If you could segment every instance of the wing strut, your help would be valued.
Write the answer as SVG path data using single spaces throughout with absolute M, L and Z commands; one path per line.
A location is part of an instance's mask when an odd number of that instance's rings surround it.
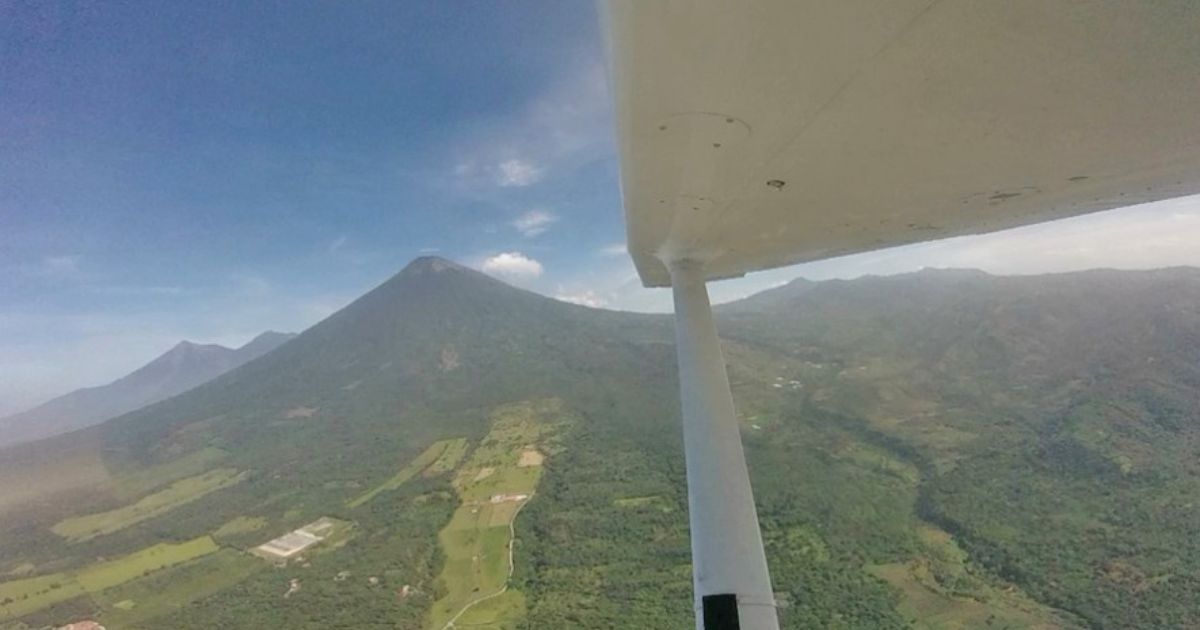
M 774 598 L 728 378 L 713 319 L 702 263 L 683 259 L 669 264 L 673 289 L 686 462 L 697 630 L 778 630 L 778 623 Z

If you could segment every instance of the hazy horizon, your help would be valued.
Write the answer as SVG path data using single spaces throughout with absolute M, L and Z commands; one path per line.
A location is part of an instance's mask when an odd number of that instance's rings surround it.
M 1200 37 L 1200 2 L 969 3 L 758 3 L 523 0 L 519 2 L 133 2 L 0 2 L 0 535 L 0 628 L 493 630 L 723 627 L 870 630 L 1200 628 L 1200 171 Z
M 442 6 L 393 6 L 376 19 L 331 20 L 321 7 L 285 11 L 179 5 L 148 13 L 130 9 L 56 14 L 36 7 L 10 11 L 0 28 L 3 50 L 17 62 L 0 69 L 0 130 L 10 159 L 0 159 L 0 303 L 0 414 L 9 413 L 78 387 L 106 382 L 127 373 L 182 339 L 235 345 L 266 329 L 302 330 L 390 276 L 416 255 L 438 253 L 551 297 L 606 308 L 655 312 L 669 309 L 667 292 L 642 289 L 623 247 L 624 235 L 610 104 L 596 15 L 565 5 L 482 5 L 464 16 Z M 1036 273 L 1104 267 L 1135 269 L 1200 264 L 1200 199 L 1193 196 L 1008 231 L 903 247 L 763 272 L 712 286 L 715 301 L 736 299 L 800 276 L 817 279 L 910 271 L 926 266 L 979 268 L 993 273 Z M 359 62 L 363 53 L 412 60 L 401 68 Z
M 1160 266 L 1140 267 L 1099 266 L 1061 269 L 1039 269 L 996 271 L 977 266 L 953 265 L 917 265 L 921 249 L 947 245 L 947 241 L 961 241 L 970 245 L 981 239 L 1004 237 L 1009 232 L 1050 225 L 1041 224 L 993 234 L 963 237 L 871 252 L 792 266 L 752 274 L 745 278 L 714 281 L 710 288 L 714 304 L 726 304 L 784 285 L 793 280 L 804 279 L 815 282 L 835 280 L 852 280 L 868 276 L 883 277 L 912 273 L 930 269 L 943 270 L 955 269 L 980 271 L 995 276 L 1030 276 L 1105 270 L 1122 271 L 1149 271 L 1173 268 L 1188 268 L 1200 271 L 1200 264 L 1165 264 Z M 125 371 L 106 376 L 102 381 L 76 384 L 23 405 L 19 403 L 8 404 L 0 398 L 0 417 L 22 412 L 62 395 L 81 388 L 103 386 L 121 378 L 186 341 L 200 345 L 213 344 L 230 349 L 240 348 L 258 336 L 270 332 L 282 332 L 276 328 L 268 328 L 255 333 L 212 339 L 184 337 L 154 351 Z M 589 307 L 620 311 L 666 314 L 670 312 L 669 293 L 664 289 L 644 289 L 638 285 L 637 289 L 646 294 L 660 296 L 662 303 L 651 309 L 625 309 L 609 304 L 590 304 L 585 301 L 565 299 L 561 295 L 543 294 L 548 297 Z M 281 331 L 285 334 L 297 334 L 359 297 L 361 293 L 352 297 L 344 304 L 293 331 Z M 363 289 L 363 294 L 401 271 L 397 269 L 376 283 Z M 898 259 L 909 261 L 909 265 L 885 266 L 885 261 Z M 917 255 L 908 252 L 897 257 L 894 250 L 917 250 Z M 520 287 L 509 278 L 498 275 L 498 279 Z M 429 255 L 446 258 L 436 254 L 421 254 L 413 259 Z M 1068 222 L 1078 219 L 1067 219 L 1056 223 Z M 768 279 L 773 277 L 781 275 L 782 279 Z M 968 246 L 964 253 L 972 249 Z

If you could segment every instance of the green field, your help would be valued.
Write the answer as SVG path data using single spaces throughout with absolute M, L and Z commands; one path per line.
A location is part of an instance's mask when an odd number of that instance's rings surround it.
M 468 445 L 466 438 L 456 438 L 458 439 L 448 440 L 444 449 L 437 459 L 424 470 L 423 475 L 427 477 L 431 477 L 450 472 L 456 468 L 466 454 Z
M 919 527 L 918 532 L 925 547 L 925 554 L 909 562 L 868 567 L 869 572 L 886 581 L 902 595 L 897 609 L 913 622 L 914 630 L 971 630 L 975 628 L 986 628 L 1000 630 L 1063 628 L 1065 622 L 1051 609 L 1032 600 L 1013 586 L 997 586 L 970 571 L 968 556 L 946 532 L 928 525 Z
M 423 471 L 440 465 L 444 457 L 449 452 L 453 458 L 453 453 L 458 452 L 457 458 L 461 458 L 466 446 L 465 438 L 438 440 L 432 444 L 413 460 L 406 465 L 392 477 L 374 488 L 350 501 L 346 505 L 352 509 L 362 506 L 383 492 L 396 489 Z
M 455 478 L 455 487 L 462 502 L 447 525 L 439 534 L 439 542 L 445 555 L 445 562 L 438 580 L 446 592 L 433 606 L 427 628 L 441 630 L 465 607 L 471 606 L 455 623 L 462 626 L 480 624 L 486 628 L 502 628 L 520 618 L 524 611 L 524 596 L 514 591 L 503 592 L 510 574 L 509 547 L 512 537 L 511 525 L 518 512 L 528 499 L 491 502 L 494 495 L 533 495 L 542 474 L 542 466 L 518 466 L 522 450 L 546 440 L 560 424 L 561 404 L 555 400 L 504 406 L 493 413 L 493 426 Z
M 507 590 L 499 595 L 486 599 L 471 607 L 456 620 L 455 627 L 476 630 L 509 630 L 515 627 L 516 620 L 520 619 L 526 607 L 526 598 L 524 594 L 515 590 Z
M 490 513 L 485 506 L 478 514 L 471 514 L 469 509 L 456 513 L 450 524 L 438 536 L 446 557 L 439 579 L 446 589 L 446 594 L 433 605 L 429 628 L 440 630 L 447 621 L 473 600 L 496 593 L 504 587 L 508 577 L 508 548 L 510 533 L 507 525 L 494 526 L 490 524 Z
M 614 499 L 612 503 L 615 507 L 624 508 L 643 508 L 652 507 L 664 512 L 671 512 L 674 508 L 660 495 L 647 495 L 649 496 L 627 497 Z
M 97 600 L 102 606 L 100 621 L 111 630 L 122 630 L 180 610 L 193 602 L 198 601 L 237 584 L 264 566 L 261 562 L 249 555 L 230 549 L 224 549 L 180 565 L 161 575 L 151 575 L 145 578 L 131 581 L 106 591 Z
M 916 466 L 888 454 L 884 449 L 859 442 L 844 445 L 833 451 L 833 455 L 838 459 L 850 461 L 861 467 L 893 476 L 904 482 L 915 485 L 920 481 L 919 472 Z
M 80 542 L 119 530 L 166 513 L 177 507 L 194 501 L 208 494 L 235 484 L 243 480 L 246 474 L 230 468 L 220 468 L 198 475 L 182 479 L 159 491 L 144 497 L 133 504 L 108 511 L 65 519 L 52 527 L 53 532 L 73 542 Z
M 455 486 L 464 502 L 485 501 L 496 494 L 531 493 L 541 476 L 542 466 L 518 467 L 521 452 L 527 446 L 534 445 L 547 438 L 558 426 L 556 415 L 561 413 L 561 404 L 556 401 L 540 401 L 535 403 L 524 403 L 502 407 L 494 415 L 494 424 L 488 435 L 473 452 L 469 461 L 460 469 L 455 481 Z M 489 468 L 492 472 L 481 478 L 479 472 Z
M 68 574 L 51 574 L 10 582 L 0 583 L 0 620 L 10 620 L 87 593 L 82 586 Z
M 113 481 L 114 490 L 119 496 L 131 498 L 137 497 L 167 484 L 189 477 L 200 475 L 228 456 L 226 451 L 213 447 L 206 447 L 168 462 L 146 468 L 117 472 Z
M 222 538 L 255 532 L 264 528 L 268 523 L 267 519 L 262 517 L 256 517 L 238 516 L 223 524 L 213 533 L 213 537 Z
M 166 568 L 215 552 L 219 549 L 211 537 L 205 536 L 179 544 L 161 543 L 117 559 L 93 564 L 77 570 L 0 583 L 0 621 L 17 618 L 78 596 L 94 594 Z

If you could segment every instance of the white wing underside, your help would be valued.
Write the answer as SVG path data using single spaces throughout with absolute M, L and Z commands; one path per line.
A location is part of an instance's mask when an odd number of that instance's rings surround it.
M 664 261 L 698 260 L 709 279 L 736 276 L 751 271 L 908 243 L 981 232 L 1200 192 L 1200 4 L 1192 0 L 761 0 L 757 2 L 617 0 L 607 14 L 629 249 L 646 286 L 670 285 Z

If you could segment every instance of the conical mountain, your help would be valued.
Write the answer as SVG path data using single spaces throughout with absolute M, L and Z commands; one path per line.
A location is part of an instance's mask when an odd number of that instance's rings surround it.
M 684 627 L 692 623 L 687 508 L 670 318 L 589 309 L 548 299 L 439 258 L 424 258 L 279 348 L 191 391 L 89 429 L 0 453 L 0 574 L 56 575 L 58 605 L 24 617 L 28 600 L 0 601 L 0 624 L 16 618 L 36 627 L 66 623 L 66 613 L 93 612 L 108 626 L 143 628 L 386 627 L 421 630 L 455 624 L 543 628 Z M 1192 579 L 1154 579 L 1200 563 L 1194 532 L 1200 426 L 1193 411 L 1200 396 L 1200 271 L 1185 269 L 1004 278 L 957 270 L 790 285 L 720 309 L 719 325 L 778 598 L 783 627 L 907 628 L 916 617 L 951 613 L 966 626 L 1159 628 L 1195 626 L 1200 589 Z M 208 545 L 208 555 L 89 595 L 74 588 L 96 559 L 123 558 L 166 541 Z M 323 516 L 344 524 L 338 538 L 276 568 L 255 555 L 257 546 Z M 513 479 L 538 482 L 518 505 L 506 493 Z M 532 426 L 554 427 L 549 437 L 522 432 Z
M 62 541 L 50 525 L 67 516 L 121 509 L 160 493 L 175 494 L 176 484 L 224 483 L 140 525 L 87 531 L 74 547 L 94 556 L 118 557 L 162 540 L 184 540 L 212 534 L 241 518 L 270 524 L 268 530 L 223 535 L 222 543 L 245 550 L 320 516 L 353 521 L 363 532 L 361 544 L 388 546 L 367 556 L 387 571 L 419 571 L 412 579 L 428 594 L 438 532 L 458 501 L 445 475 L 413 489 L 432 491 L 436 499 L 418 510 L 399 494 L 353 507 L 350 500 L 391 477 L 436 440 L 463 440 L 473 448 L 485 443 L 499 409 L 552 400 L 564 419 L 572 418 L 572 444 L 582 440 L 630 454 L 649 447 L 641 459 L 655 456 L 664 440 L 673 456 L 660 465 L 678 460 L 674 361 L 669 318 L 603 311 L 561 302 L 507 284 L 441 258 L 421 258 L 355 301 L 269 353 L 188 392 L 89 429 L 42 442 L 21 453 L 0 453 L 0 481 L 38 477 L 40 505 L 29 505 L 26 495 L 0 496 L 0 513 L 9 505 L 21 505 L 22 516 L 14 527 L 26 544 L 0 547 L 0 565 L 52 562 Z M 235 620 L 208 617 L 214 627 L 279 627 L 279 618 L 242 617 Z M 362 608 L 373 611 L 393 600 L 370 600 Z M 584 472 L 596 464 L 568 465 L 565 453 L 560 463 Z M 578 455 L 590 458 L 605 452 L 579 448 Z M 297 623 L 315 612 L 298 608 Z M 678 554 L 677 540 L 664 552 Z
M 102 432 L 109 455 L 142 463 L 202 448 L 219 447 L 252 468 L 319 467 L 322 461 L 299 454 L 329 448 L 336 452 L 337 475 L 348 474 L 347 466 L 362 466 L 360 473 L 370 475 L 378 452 L 401 451 L 446 435 L 477 434 L 485 429 L 488 411 L 496 405 L 519 400 L 573 395 L 611 395 L 622 390 L 607 379 L 626 379 L 629 390 L 640 386 L 639 372 L 669 374 L 671 349 L 666 343 L 641 344 L 641 340 L 670 341 L 668 322 L 662 317 L 603 312 L 561 302 L 512 286 L 442 258 L 428 257 L 416 259 L 396 275 L 268 355 L 188 393 L 108 423 Z M 179 442 L 176 436 L 203 435 Z M 591 394 L 597 379 L 604 384 Z

